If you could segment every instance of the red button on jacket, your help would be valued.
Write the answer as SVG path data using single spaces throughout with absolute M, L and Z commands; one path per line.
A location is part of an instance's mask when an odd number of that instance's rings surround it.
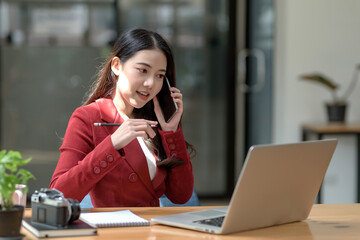
M 132 182 L 136 182 L 138 177 L 136 173 L 131 173 L 129 176 L 129 181 Z
M 107 162 L 106 161 L 102 161 L 101 160 L 100 165 L 102 168 L 106 168 L 107 166 Z
M 108 155 L 107 158 L 108 163 L 109 162 L 113 162 L 114 159 L 112 155 Z
M 93 171 L 95 174 L 99 174 L 100 172 L 100 168 L 98 167 L 94 167 Z

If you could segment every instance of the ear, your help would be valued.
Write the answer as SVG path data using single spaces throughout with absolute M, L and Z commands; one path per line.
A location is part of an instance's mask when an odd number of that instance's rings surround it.
M 121 68 L 121 63 L 119 58 L 118 57 L 114 57 L 111 62 L 111 69 L 116 76 L 119 76 Z

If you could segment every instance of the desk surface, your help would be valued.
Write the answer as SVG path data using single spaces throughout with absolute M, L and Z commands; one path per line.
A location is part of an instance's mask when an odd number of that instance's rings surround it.
M 305 130 L 314 132 L 319 133 L 327 134 L 334 133 L 360 133 L 360 123 L 347 123 L 343 124 L 335 123 L 308 123 L 302 125 L 302 129 Z
M 170 227 L 154 223 L 150 226 L 142 227 L 101 228 L 98 228 L 98 236 L 79 237 L 80 240 L 111 239 L 146 239 L 150 240 L 167 239 L 211 239 L 215 240 L 228 239 L 249 239 L 253 240 L 260 239 L 321 239 L 359 239 L 360 233 L 360 204 L 315 204 L 312 209 L 309 218 L 303 222 L 299 222 L 244 232 L 226 235 L 215 235 L 188 230 Z M 159 207 L 157 208 L 129 208 L 132 212 L 144 218 L 149 220 L 153 217 L 189 211 L 201 210 L 214 207 Z M 38 239 L 26 230 L 22 228 L 21 232 L 25 235 L 24 240 L 33 239 Z M 121 208 L 110 208 L 106 209 L 92 209 L 92 211 L 105 211 L 124 210 Z M 25 216 L 29 217 L 31 214 L 31 209 L 26 209 Z M 60 239 L 68 240 L 71 238 L 55 238 Z

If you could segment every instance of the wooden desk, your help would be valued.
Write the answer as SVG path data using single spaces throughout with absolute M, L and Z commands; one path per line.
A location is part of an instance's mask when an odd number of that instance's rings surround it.
M 349 134 L 357 136 L 357 202 L 360 203 L 360 123 L 340 124 L 319 123 L 317 124 L 302 124 L 302 140 L 304 141 L 308 140 L 308 136 L 311 134 L 315 135 L 318 140 L 322 139 L 325 135 L 329 134 L 334 135 L 347 135 Z M 318 195 L 319 204 L 321 201 L 321 190 Z
M 216 235 L 166 226 L 154 223 L 150 226 L 142 227 L 102 228 L 98 228 L 98 236 L 86 236 L 75 238 L 55 238 L 58 239 L 67 240 L 72 239 L 87 240 L 104 239 L 108 240 L 119 239 L 145 239 L 150 240 L 169 239 L 173 240 L 196 239 L 210 239 L 214 240 L 229 239 L 240 239 L 247 240 L 265 239 L 269 240 L 276 239 L 299 239 L 303 240 L 310 239 L 337 239 L 359 239 L 360 233 L 360 204 L 315 204 L 308 219 L 304 221 L 255 230 L 226 235 Z M 153 217 L 190 211 L 200 210 L 214 207 L 159 207 L 157 208 L 130 208 L 131 211 L 144 218 L 149 220 Z M 26 230 L 22 228 L 21 232 L 26 235 L 23 240 L 38 239 Z M 92 211 L 105 211 L 124 210 L 120 208 L 111 208 L 106 209 L 92 209 Z M 31 209 L 26 209 L 25 216 L 31 216 Z

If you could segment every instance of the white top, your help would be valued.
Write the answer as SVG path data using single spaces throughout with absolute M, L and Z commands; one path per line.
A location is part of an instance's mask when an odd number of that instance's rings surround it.
M 155 176 L 156 172 L 156 159 L 154 155 L 149 149 L 145 143 L 143 138 L 141 137 L 137 137 L 139 143 L 146 157 L 149 171 L 150 179 L 153 180 Z

